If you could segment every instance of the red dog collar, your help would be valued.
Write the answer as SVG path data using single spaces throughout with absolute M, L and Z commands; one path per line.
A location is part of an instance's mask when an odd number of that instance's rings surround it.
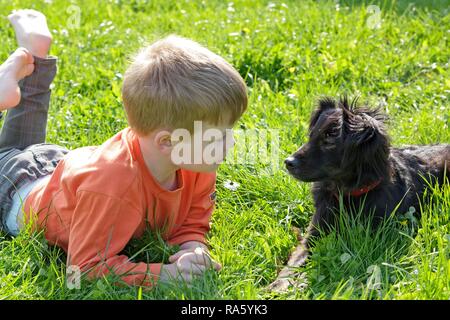
M 372 183 L 361 188 L 355 189 L 346 194 L 346 196 L 349 196 L 358 197 L 362 195 L 366 194 L 377 187 L 382 181 L 382 179 L 381 179 Z M 335 192 L 335 196 L 337 199 L 339 198 L 337 194 Z
M 351 191 L 348 195 L 355 196 L 353 197 L 358 197 L 362 195 L 367 193 L 375 188 L 381 183 L 381 179 L 377 181 L 376 181 L 369 185 L 362 188 L 356 189 Z

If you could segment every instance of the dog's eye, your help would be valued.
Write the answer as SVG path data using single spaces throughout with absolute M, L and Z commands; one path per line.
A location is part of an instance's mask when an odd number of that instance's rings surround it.
M 335 143 L 335 139 L 337 138 L 338 134 L 339 133 L 334 130 L 329 130 L 331 131 L 326 131 L 323 135 L 323 142 L 321 142 L 325 145 L 334 145 Z
M 334 131 L 327 131 L 326 133 L 325 131 L 324 137 L 328 139 L 329 138 L 335 138 L 337 137 L 337 133 Z

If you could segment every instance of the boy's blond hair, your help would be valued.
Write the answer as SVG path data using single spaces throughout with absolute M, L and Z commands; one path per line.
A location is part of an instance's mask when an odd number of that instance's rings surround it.
M 140 135 L 146 135 L 159 127 L 172 129 L 185 128 L 192 131 L 194 121 L 205 121 L 215 124 L 234 124 L 247 108 L 247 95 L 245 82 L 237 71 L 222 58 L 199 44 L 193 41 L 175 36 L 169 36 L 143 49 L 136 57 L 125 73 L 122 92 L 125 109 L 130 127 Z

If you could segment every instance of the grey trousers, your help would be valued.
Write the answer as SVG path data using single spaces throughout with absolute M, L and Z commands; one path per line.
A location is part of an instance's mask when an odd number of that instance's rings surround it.
M 21 100 L 18 106 L 9 110 L 5 118 L 0 135 L 0 231 L 10 233 L 5 227 L 5 218 L 11 207 L 12 198 L 17 190 L 26 184 L 46 175 L 52 174 L 61 159 L 67 154 L 68 150 L 60 146 L 45 143 L 48 112 L 51 91 L 50 86 L 56 74 L 57 69 L 56 65 L 57 59 L 53 57 L 45 59 L 35 57 L 35 68 L 34 73 L 19 82 L 21 93 Z

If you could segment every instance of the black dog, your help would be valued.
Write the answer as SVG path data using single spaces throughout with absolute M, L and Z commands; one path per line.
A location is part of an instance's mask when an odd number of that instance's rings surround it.
M 269 288 L 275 291 L 283 291 L 290 285 L 290 279 L 294 274 L 292 267 L 302 266 L 307 258 L 310 238 L 318 235 L 320 230 L 327 233 L 330 226 L 336 226 L 339 212 L 339 200 L 341 196 L 343 204 L 348 211 L 358 206 L 364 214 L 373 214 L 373 221 L 375 225 L 382 219 L 394 212 L 406 213 L 411 206 L 419 213 L 419 202 L 426 187 L 426 180 L 443 184 L 446 175 L 450 179 L 450 145 L 412 146 L 401 148 L 392 148 L 385 127 L 386 116 L 378 109 L 371 109 L 366 107 L 356 108 L 356 98 L 350 105 L 347 97 L 337 101 L 331 98 L 324 98 L 319 101 L 318 109 L 312 114 L 310 122 L 309 141 L 284 161 L 289 173 L 300 181 L 314 182 L 312 189 L 316 211 L 308 228 L 306 235 L 291 256 L 287 266 L 280 273 L 277 279 Z

